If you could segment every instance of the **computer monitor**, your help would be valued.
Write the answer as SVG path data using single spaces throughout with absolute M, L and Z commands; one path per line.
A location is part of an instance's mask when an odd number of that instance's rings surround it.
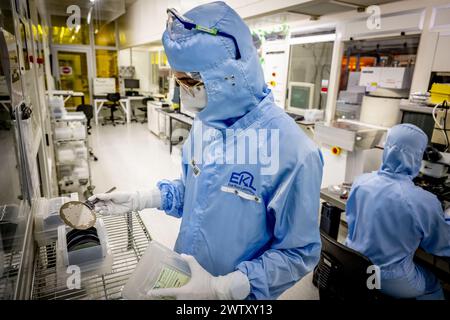
M 300 115 L 304 115 L 306 109 L 313 109 L 314 91 L 315 86 L 313 83 L 299 82 L 289 82 L 288 93 L 288 99 L 286 107 L 286 112 Z
M 140 87 L 139 79 L 124 79 L 124 85 L 125 89 L 139 89 Z

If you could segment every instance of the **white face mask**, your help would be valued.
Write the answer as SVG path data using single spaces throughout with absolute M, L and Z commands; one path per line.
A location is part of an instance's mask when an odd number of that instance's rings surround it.
M 207 99 L 206 90 L 204 85 L 192 88 L 188 91 L 182 86 L 180 86 L 180 97 L 182 104 L 188 111 L 195 112 L 200 112 L 206 107 L 207 103 Z

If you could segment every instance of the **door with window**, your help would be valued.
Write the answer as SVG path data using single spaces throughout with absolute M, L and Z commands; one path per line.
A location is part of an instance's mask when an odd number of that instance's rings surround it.
M 76 51 L 64 49 L 56 49 L 55 56 L 56 60 L 54 65 L 57 69 L 53 71 L 57 79 L 57 89 L 62 90 L 70 90 L 78 92 L 83 92 L 85 96 L 85 103 L 90 103 L 90 83 L 89 81 L 91 78 L 90 74 L 92 69 L 88 57 L 90 57 L 90 53 L 88 49 Z M 65 105 L 68 110 L 72 110 L 82 103 L 81 97 L 73 97 L 67 101 Z

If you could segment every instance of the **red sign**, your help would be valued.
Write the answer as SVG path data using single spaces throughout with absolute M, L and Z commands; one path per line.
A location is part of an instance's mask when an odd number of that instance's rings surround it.
M 63 75 L 71 75 L 72 73 L 72 67 L 68 66 L 64 66 L 60 67 L 60 74 Z

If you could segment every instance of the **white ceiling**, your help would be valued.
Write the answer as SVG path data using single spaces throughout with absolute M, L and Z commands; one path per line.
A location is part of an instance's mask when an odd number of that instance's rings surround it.
M 302 14 L 314 17 L 319 17 L 325 15 L 333 14 L 348 11 L 355 10 L 361 8 L 362 10 L 371 5 L 379 5 L 398 1 L 400 0 L 312 0 L 299 5 L 286 8 L 287 12 L 298 14 Z
M 304 2 L 304 3 L 279 10 L 264 15 L 246 19 L 246 22 L 253 27 L 257 28 L 271 26 L 285 23 L 287 24 L 306 19 L 318 19 L 322 16 L 330 15 L 355 10 L 363 10 L 371 5 L 380 5 L 388 3 L 400 1 L 401 0 L 312 0 Z

